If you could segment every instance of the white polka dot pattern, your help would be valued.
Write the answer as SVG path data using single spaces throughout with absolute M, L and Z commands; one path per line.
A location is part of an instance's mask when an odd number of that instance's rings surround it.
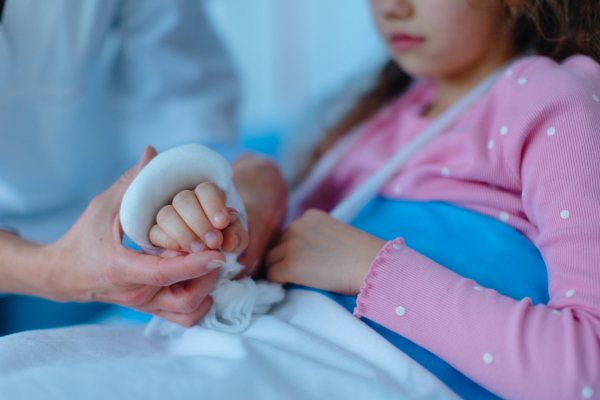
M 545 349 L 537 333 L 554 334 L 581 324 L 577 319 L 589 321 L 587 315 L 577 312 L 582 303 L 596 302 L 585 294 L 593 288 L 586 272 L 600 265 L 593 248 L 589 254 L 576 248 L 593 242 L 597 225 L 587 230 L 588 222 L 598 215 L 598 200 L 584 184 L 591 165 L 598 172 L 598 157 L 587 157 L 599 149 L 600 105 L 600 85 L 586 76 L 587 72 L 597 72 L 597 65 L 582 58 L 562 64 L 529 58 L 503 71 L 491 96 L 489 106 L 479 115 L 473 111 L 462 119 L 431 150 L 409 164 L 414 170 L 406 170 L 386 187 L 387 193 L 396 198 L 436 199 L 436 194 L 458 203 L 472 193 L 470 206 L 499 222 L 499 228 L 513 226 L 525 237 L 534 239 L 542 226 L 552 231 L 552 240 L 540 241 L 550 275 L 557 278 L 552 293 L 559 301 L 543 315 L 533 313 L 522 315 L 528 323 L 540 330 L 518 328 L 519 337 L 526 345 L 527 357 L 509 357 L 502 345 L 505 338 L 504 306 L 488 302 L 499 295 L 482 279 L 465 279 L 449 275 L 427 277 L 416 267 L 410 269 L 410 281 L 403 276 L 407 271 L 396 272 L 395 265 L 389 264 L 389 274 L 380 283 L 397 276 L 398 286 L 389 286 L 389 295 L 378 297 L 383 300 L 376 316 L 389 319 L 390 326 L 395 326 L 434 348 L 440 339 L 423 334 L 424 323 L 436 328 L 454 327 L 464 329 L 464 314 L 476 315 L 476 334 L 453 338 L 460 346 L 450 345 L 446 348 L 448 360 L 462 365 L 471 376 L 505 384 L 506 398 L 518 397 L 522 388 L 531 382 L 515 379 L 509 383 L 505 377 L 525 366 L 537 374 L 557 374 L 565 368 L 564 357 L 589 354 L 588 342 L 564 337 L 566 346 Z M 538 391 L 538 395 L 557 393 L 566 387 L 565 399 L 581 399 L 584 387 L 593 388 L 592 399 L 600 398 L 600 385 L 592 379 L 584 380 L 594 372 L 586 363 L 575 363 L 564 380 L 548 381 Z M 468 300 L 468 306 L 452 308 L 445 306 L 443 313 L 436 307 L 416 309 L 407 299 L 423 299 L 423 294 L 450 282 L 460 290 L 445 296 L 449 306 Z M 418 260 L 433 271 L 440 267 L 398 240 L 388 244 L 386 260 Z M 387 140 L 377 139 L 384 153 L 397 134 L 396 124 L 391 123 Z M 415 99 L 431 99 L 431 85 L 415 94 Z M 400 303 L 405 303 L 406 313 L 403 317 L 394 313 Z M 402 183 L 402 195 L 394 195 L 395 183 Z M 403 249 L 398 252 L 391 246 L 398 241 Z M 466 140 L 466 133 L 472 126 L 475 132 Z M 483 358 L 487 352 L 492 362 L 487 364 Z M 408 137 L 397 141 L 399 145 L 409 141 Z M 532 224 L 532 214 L 541 224 Z M 570 235 L 582 226 L 581 234 Z M 432 179 L 428 187 L 422 178 Z M 458 143 L 451 141 L 455 133 Z M 422 127 L 415 124 L 415 133 Z M 375 160 L 372 169 L 381 162 Z
M 403 316 L 404 315 L 406 311 L 404 307 L 400 306 L 399 305 L 396 309 L 396 314 L 400 316 Z
M 396 250 L 401 250 L 402 248 L 399 244 L 395 243 L 391 246 Z
M 486 352 L 483 356 L 483 358 L 484 362 L 490 364 L 493 360 L 494 359 L 492 355 L 493 354 L 487 353 Z
M 588 386 L 589 387 L 583 388 L 583 390 L 581 392 L 581 397 L 583 397 L 585 399 L 591 399 L 594 394 L 594 389 Z
M 590 399 L 593 395 L 594 394 L 594 390 L 590 387 L 585 387 L 582 391 L 581 396 L 586 399 Z

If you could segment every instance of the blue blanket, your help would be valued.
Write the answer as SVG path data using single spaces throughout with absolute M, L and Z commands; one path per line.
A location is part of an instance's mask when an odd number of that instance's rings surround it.
M 541 303 L 546 304 L 549 300 L 547 271 L 540 252 L 529 240 L 512 228 L 500 222 L 464 209 L 441 202 L 413 202 L 376 198 L 369 203 L 351 224 L 355 227 L 385 240 L 403 237 L 408 246 L 433 260 L 465 277 L 472 279 L 482 286 L 495 289 L 502 294 L 518 300 L 528 297 L 536 304 Z M 366 323 L 401 350 L 421 364 L 440 379 L 451 389 L 464 399 L 499 399 L 463 375 L 443 360 L 407 339 L 365 318 Z M 356 304 L 356 297 L 322 292 L 352 312 Z

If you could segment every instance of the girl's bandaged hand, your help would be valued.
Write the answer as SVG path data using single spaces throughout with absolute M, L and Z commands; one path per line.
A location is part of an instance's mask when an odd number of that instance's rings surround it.
M 200 184 L 193 190 L 185 190 L 178 193 L 174 198 L 171 205 L 164 206 L 158 213 L 156 218 L 157 224 L 152 227 L 149 234 L 149 239 L 153 245 L 177 252 L 197 253 L 207 248 L 212 249 L 222 248 L 226 253 L 234 253 L 243 251 L 248 246 L 248 234 L 239 219 L 237 211 L 225 206 L 226 194 L 213 183 L 206 182 Z
M 278 245 L 267 254 L 266 261 L 269 280 L 279 283 L 292 283 L 349 295 L 355 295 L 359 293 L 364 278 L 377 254 L 384 246 L 386 242 L 332 218 L 329 214 L 315 210 L 309 210 L 293 223 L 282 237 Z

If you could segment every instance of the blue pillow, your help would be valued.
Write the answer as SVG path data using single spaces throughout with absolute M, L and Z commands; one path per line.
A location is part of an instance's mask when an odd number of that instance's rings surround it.
M 545 303 L 549 302 L 547 270 L 540 252 L 528 239 L 508 225 L 485 216 L 443 202 L 414 202 L 393 200 L 380 197 L 372 200 L 350 225 L 388 241 L 402 236 L 408 246 L 462 276 L 474 280 L 480 285 L 497 290 L 501 294 L 519 300 L 529 296 L 534 304 Z M 464 399 L 498 399 L 498 397 L 476 384 L 437 356 L 407 339 L 365 318 L 366 323 L 397 347 L 426 368 Z M 356 305 L 356 297 L 320 291 L 352 312 Z

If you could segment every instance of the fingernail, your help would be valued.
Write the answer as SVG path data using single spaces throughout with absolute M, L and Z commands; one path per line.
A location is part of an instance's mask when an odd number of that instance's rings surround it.
M 205 246 L 201 243 L 195 241 L 191 243 L 190 247 L 193 253 L 195 253 L 199 252 L 203 250 Z
M 232 224 L 236 222 L 239 218 L 239 214 L 236 212 L 230 212 L 230 224 Z
M 235 244 L 233 248 L 234 250 L 237 249 L 238 246 L 240 242 L 239 237 L 236 233 L 235 238 Z
M 205 235 L 205 239 L 206 243 L 210 245 L 211 244 L 215 242 L 218 238 L 218 235 L 215 233 L 211 231 Z
M 218 223 L 222 221 L 223 221 L 226 216 L 223 212 L 219 211 L 213 217 L 214 222 Z
M 207 263 L 206 268 L 210 270 L 211 270 L 222 267 L 225 263 L 224 261 L 218 260 L 211 260 L 211 261 Z
M 136 164 L 136 166 L 137 166 L 141 165 L 142 161 L 144 158 L 149 149 L 149 146 L 147 146 L 140 157 L 140 158 Z

